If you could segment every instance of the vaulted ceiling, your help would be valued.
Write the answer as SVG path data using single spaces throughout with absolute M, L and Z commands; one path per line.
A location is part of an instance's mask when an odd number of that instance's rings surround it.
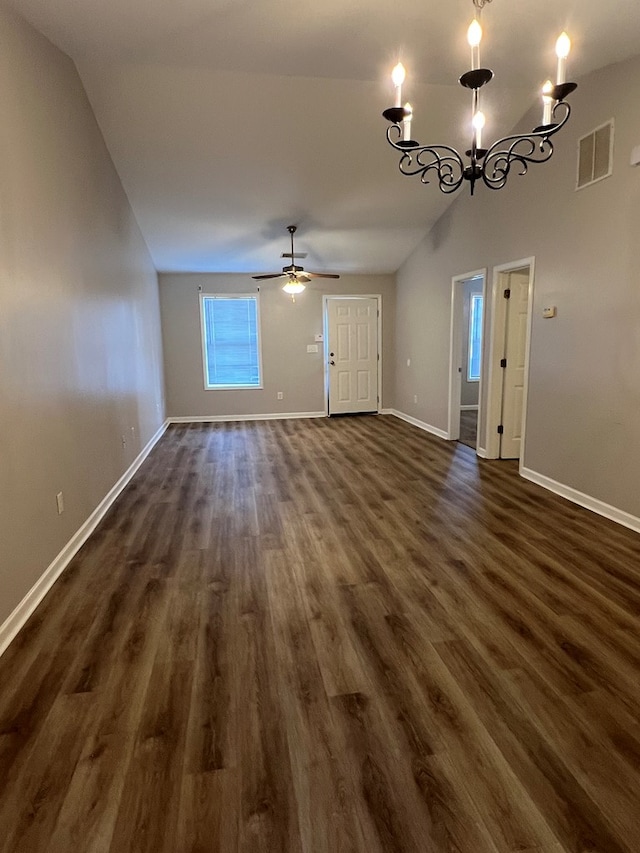
M 12 0 L 12 5 L 75 62 L 156 266 L 161 271 L 262 272 L 280 269 L 280 253 L 288 248 L 287 224 L 298 223 L 297 250 L 309 252 L 306 267 L 329 272 L 379 273 L 395 271 L 452 200 L 433 187 L 399 175 L 396 155 L 387 144 L 381 111 L 393 102 L 389 71 L 400 57 L 409 71 L 404 91 L 415 109 L 414 134 L 419 140 L 468 147 L 470 98 L 456 80 L 470 65 L 465 31 L 474 11 L 471 0 L 406 0 L 401 4 L 377 0 L 109 0 Z M 483 62 L 497 74 L 484 96 L 488 138 L 506 134 L 537 98 L 541 83 L 554 72 L 554 39 L 563 28 L 571 34 L 570 79 L 640 52 L 640 6 L 637 0 L 495 0 L 483 10 Z

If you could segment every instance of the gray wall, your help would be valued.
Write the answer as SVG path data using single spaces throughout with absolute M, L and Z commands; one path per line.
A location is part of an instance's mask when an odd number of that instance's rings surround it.
M 0 626 L 92 512 L 160 426 L 164 417 L 157 277 L 72 62 L 20 19 L 0 8 L 0 101 L 2 105 L 2 141 L 0 151 L 0 470 Z M 57 515 L 56 493 L 64 492 L 65 513 Z
M 263 390 L 204 390 L 198 287 L 209 293 L 250 293 L 256 291 L 256 283 L 249 275 L 229 274 L 162 274 L 159 278 L 164 350 L 167 414 L 171 417 L 245 415 L 254 414 L 324 412 L 324 364 L 321 344 L 318 354 L 307 354 L 306 345 L 314 343 L 314 335 L 323 331 L 322 294 L 369 294 L 382 296 L 382 330 L 383 408 L 392 398 L 392 387 L 395 317 L 394 276 L 367 276 L 345 275 L 338 280 L 317 279 L 292 303 L 277 281 L 260 283 L 263 372 Z M 278 390 L 284 393 L 283 401 L 276 400 Z
M 532 256 L 536 259 L 529 388 L 524 464 L 527 468 L 636 516 L 640 516 L 640 278 L 637 246 L 640 229 L 640 168 L 629 167 L 630 150 L 640 143 L 640 111 L 636 103 L 640 80 L 640 57 L 585 77 L 571 99 L 574 111 L 567 127 L 556 138 L 556 153 L 549 164 L 532 166 L 526 177 L 512 176 L 506 189 L 496 192 L 480 187 L 472 199 L 464 192 L 398 272 L 396 386 L 395 407 L 439 429 L 447 429 L 449 327 L 451 277 L 481 267 L 491 267 Z M 615 121 L 614 176 L 579 192 L 575 192 L 577 138 L 613 117 Z M 540 109 L 537 105 L 521 126 L 525 130 L 538 123 Z M 552 320 L 542 319 L 542 308 L 556 304 L 559 316 Z M 413 405 L 413 394 L 418 394 L 419 405 Z M 432 184 L 424 192 L 438 192 Z

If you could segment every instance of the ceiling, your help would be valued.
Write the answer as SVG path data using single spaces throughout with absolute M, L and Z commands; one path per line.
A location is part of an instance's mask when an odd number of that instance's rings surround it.
M 283 266 L 280 253 L 288 250 L 287 224 L 299 224 L 295 249 L 308 252 L 306 268 L 325 272 L 393 273 L 451 202 L 434 186 L 398 175 L 396 154 L 387 145 L 381 111 L 393 102 L 390 69 L 400 57 L 409 71 L 403 94 L 414 104 L 414 137 L 468 148 L 470 97 L 455 81 L 470 65 L 465 31 L 474 11 L 471 0 L 405 0 L 400 7 L 385 0 L 127 0 L 12 0 L 13 7 L 74 60 L 158 271 L 267 273 Z M 497 75 L 483 94 L 487 137 L 505 135 L 536 100 L 541 83 L 554 72 L 554 39 L 563 28 L 573 37 L 569 79 L 640 52 L 640 11 L 638 0 L 496 0 L 483 11 L 482 59 Z

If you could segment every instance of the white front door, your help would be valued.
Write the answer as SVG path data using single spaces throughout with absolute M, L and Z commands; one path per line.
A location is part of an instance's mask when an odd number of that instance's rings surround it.
M 378 300 L 374 297 L 326 297 L 327 356 L 329 415 L 378 411 Z
M 504 370 L 502 409 L 503 432 L 500 444 L 500 458 L 520 458 L 523 418 L 523 412 L 525 377 L 525 366 L 528 314 L 529 288 L 529 269 L 512 272 L 509 279 L 510 297 L 507 301 L 506 332 L 505 348 L 506 366 Z

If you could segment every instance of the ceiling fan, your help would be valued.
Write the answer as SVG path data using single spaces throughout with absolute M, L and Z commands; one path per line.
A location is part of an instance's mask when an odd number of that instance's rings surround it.
M 307 282 L 311 281 L 312 278 L 326 278 L 337 279 L 341 277 L 337 274 L 319 273 L 305 271 L 303 267 L 295 264 L 296 258 L 303 259 L 306 257 L 306 253 L 294 253 L 294 235 L 297 229 L 296 225 L 291 225 L 286 228 L 290 234 L 291 244 L 291 253 L 282 253 L 281 257 L 291 259 L 291 264 L 284 266 L 281 273 L 255 275 L 252 279 L 261 280 L 280 278 L 286 279 L 282 289 L 286 292 L 292 295 L 292 298 L 295 302 L 295 294 L 300 293 L 304 290 Z

